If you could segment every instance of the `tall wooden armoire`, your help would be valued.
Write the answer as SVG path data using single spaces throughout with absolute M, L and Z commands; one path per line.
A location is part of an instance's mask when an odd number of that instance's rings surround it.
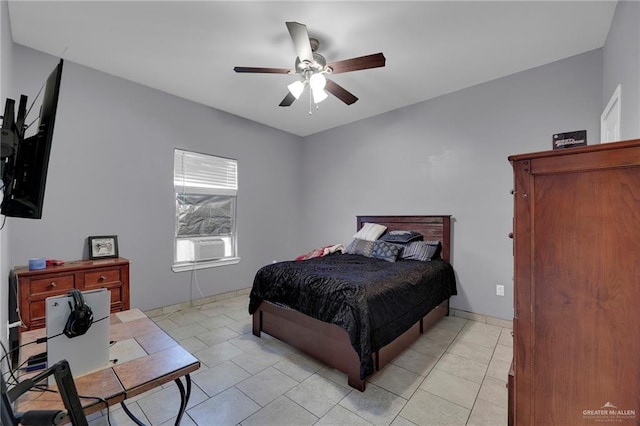
M 640 425 L 640 139 L 520 155 L 508 157 L 514 169 L 514 356 L 509 399 L 509 419 L 519 426 L 628 425 Z

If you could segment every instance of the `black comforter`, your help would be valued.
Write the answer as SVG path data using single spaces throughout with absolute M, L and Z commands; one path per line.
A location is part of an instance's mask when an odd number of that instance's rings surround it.
M 350 254 L 334 254 L 328 256 L 301 261 L 282 262 L 265 266 L 257 272 L 250 296 L 249 313 L 253 314 L 263 300 L 285 305 L 307 315 L 331 324 L 335 324 L 347 331 L 352 345 L 360 357 L 360 379 L 364 378 L 373 373 L 373 353 L 396 338 L 442 302 L 457 293 L 453 269 L 449 263 L 439 260 L 428 262 L 405 260 L 392 263 L 383 260 Z

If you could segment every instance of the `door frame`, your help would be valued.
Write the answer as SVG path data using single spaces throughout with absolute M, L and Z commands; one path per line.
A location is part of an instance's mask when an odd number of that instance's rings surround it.
M 601 132 L 600 143 L 619 141 L 620 139 L 621 106 L 621 84 L 618 84 L 606 107 L 604 109 L 601 115 L 600 127 Z M 606 140 L 606 136 L 605 129 L 609 126 L 605 125 L 610 122 L 612 119 L 615 123 L 613 139 L 610 140 Z

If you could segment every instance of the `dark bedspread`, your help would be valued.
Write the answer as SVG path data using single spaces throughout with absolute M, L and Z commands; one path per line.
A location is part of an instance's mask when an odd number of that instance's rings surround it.
M 249 313 L 253 314 L 263 300 L 285 305 L 309 316 L 336 325 L 346 330 L 361 362 L 360 376 L 361 380 L 373 373 L 373 353 L 396 338 L 442 302 L 457 293 L 453 269 L 449 263 L 439 260 L 428 262 L 405 260 L 394 263 L 358 255 L 334 254 L 328 256 L 301 261 L 290 261 L 267 265 L 257 272 L 250 296 Z

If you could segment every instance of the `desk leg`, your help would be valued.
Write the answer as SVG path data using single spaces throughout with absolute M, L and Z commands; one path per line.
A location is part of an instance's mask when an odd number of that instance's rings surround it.
M 190 397 L 191 389 L 191 383 L 190 374 L 185 375 L 186 387 L 186 391 L 182 383 L 181 378 L 175 379 L 175 384 L 176 383 L 180 392 L 181 400 L 180 409 L 178 415 L 176 419 L 175 426 L 179 426 L 183 415 L 188 403 Z
M 121 406 L 127 415 L 139 426 L 147 426 L 137 418 L 128 408 L 123 401 L 122 403 L 121 401 Z
M 180 403 L 180 407 L 176 421 L 174 425 L 179 426 L 182 418 L 187 406 L 190 397 L 191 389 L 191 383 L 190 374 L 185 375 L 186 386 L 186 390 L 180 378 L 174 380 L 177 385 L 180 393 L 181 400 Z M 147 426 L 137 418 L 128 408 L 123 401 L 121 405 L 126 414 L 139 426 Z

